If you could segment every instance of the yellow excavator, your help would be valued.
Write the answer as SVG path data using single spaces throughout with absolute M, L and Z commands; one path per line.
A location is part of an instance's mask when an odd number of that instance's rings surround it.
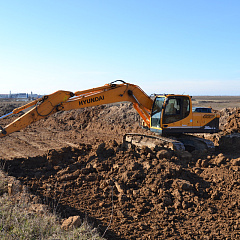
M 151 138 L 157 139 L 164 142 L 171 143 L 175 149 L 182 150 L 184 149 L 182 142 L 189 142 L 194 142 L 192 138 L 187 137 L 183 140 L 183 133 L 215 133 L 219 131 L 219 119 L 220 115 L 212 112 L 211 108 L 193 108 L 190 95 L 160 94 L 156 94 L 149 96 L 138 86 L 133 84 L 127 83 L 121 80 L 117 80 L 109 84 L 103 86 L 82 91 L 73 92 L 61 90 L 48 95 L 46 95 L 27 104 L 15 109 L 11 112 L 1 117 L 0 119 L 8 116 L 12 114 L 16 114 L 25 109 L 29 108 L 31 109 L 3 128 L 0 125 L 0 137 L 6 136 L 14 132 L 18 131 L 35 122 L 59 111 L 63 111 L 119 102 L 131 102 L 136 110 L 143 120 L 144 127 L 157 134 L 157 136 L 148 136 Z M 131 142 L 133 145 L 136 138 L 135 143 L 140 142 L 139 138 L 146 138 L 148 135 L 134 134 L 128 134 L 124 136 L 124 141 Z M 204 144 L 211 148 L 211 142 L 206 140 L 201 140 Z M 164 136 L 171 136 L 175 134 L 182 136 L 178 139 Z

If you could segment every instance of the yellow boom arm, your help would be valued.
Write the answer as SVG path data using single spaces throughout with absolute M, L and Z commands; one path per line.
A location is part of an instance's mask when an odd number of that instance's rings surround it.
M 34 107 L 11 123 L 4 128 L 0 128 L 0 137 L 3 137 L 13 132 L 19 131 L 34 122 L 46 117 L 59 111 L 67 111 L 72 109 L 76 109 L 112 103 L 127 101 L 133 103 L 133 106 L 142 118 L 148 127 L 150 127 L 150 114 L 153 103 L 153 100 L 141 89 L 136 85 L 117 80 L 123 82 L 119 84 L 114 83 L 117 81 L 105 85 L 101 87 L 86 90 L 82 91 L 78 91 L 74 93 L 67 91 L 58 91 L 49 95 L 44 96 L 19 108 L 14 109 L 12 113 L 14 114 L 32 106 Z

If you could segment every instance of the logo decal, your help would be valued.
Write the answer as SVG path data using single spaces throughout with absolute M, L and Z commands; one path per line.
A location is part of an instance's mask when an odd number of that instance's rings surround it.
M 92 98 L 79 101 L 79 105 L 82 106 L 80 105 L 90 104 L 90 103 L 99 101 L 104 100 L 104 94 L 103 96 L 95 97 Z
M 216 116 L 213 114 L 209 115 L 204 115 L 203 118 L 214 118 Z

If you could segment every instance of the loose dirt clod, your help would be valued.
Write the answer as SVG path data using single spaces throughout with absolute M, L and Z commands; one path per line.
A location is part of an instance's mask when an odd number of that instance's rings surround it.
M 61 226 L 62 229 L 67 230 L 71 229 L 75 227 L 76 228 L 80 226 L 82 222 L 80 216 L 72 216 L 68 218 L 69 219 L 64 220 Z

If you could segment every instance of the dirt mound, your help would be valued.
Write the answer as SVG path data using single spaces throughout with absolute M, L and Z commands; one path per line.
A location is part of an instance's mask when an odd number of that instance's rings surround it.
M 220 151 L 230 154 L 234 155 L 239 154 L 240 150 L 239 148 L 240 140 L 240 108 L 225 108 L 220 111 L 220 116 L 221 114 L 220 121 L 220 127 L 221 131 L 217 134 L 211 137 L 215 139 L 214 140 L 216 145 L 219 145 Z
M 222 119 L 223 131 L 225 135 L 228 134 L 239 132 L 238 133 L 240 132 L 240 108 L 235 108 L 233 109 L 223 109 L 221 112 L 222 117 L 220 118 Z
M 206 154 L 199 159 L 199 154 L 192 155 L 176 152 L 162 148 L 149 149 L 149 148 L 123 150 L 115 140 L 107 142 L 102 142 L 97 145 L 85 144 L 80 144 L 78 148 L 67 147 L 65 148 L 49 150 L 46 155 L 26 159 L 18 158 L 6 162 L 5 166 L 10 174 L 14 175 L 29 187 L 31 191 L 62 213 L 66 217 L 78 214 L 83 217 L 87 216 L 98 225 L 99 229 L 104 231 L 108 223 L 112 220 L 107 237 L 111 239 L 174 239 L 178 238 L 187 239 L 202 238 L 207 235 L 211 239 L 236 239 L 240 237 L 239 220 L 240 212 L 239 171 L 240 159 L 228 159 L 222 153 L 217 156 Z
M 102 128 L 105 125 L 109 125 L 113 127 L 117 126 L 123 128 L 132 128 L 139 125 L 139 116 L 135 110 L 132 106 L 132 104 L 126 103 L 125 104 L 121 103 L 122 104 L 116 104 L 101 106 L 91 107 L 83 109 L 80 109 L 63 112 L 59 112 L 55 114 L 48 117 L 48 118 L 38 122 L 34 124 L 37 126 L 52 127 L 53 129 L 70 130 L 76 129 L 83 130 L 87 128 L 96 127 L 96 125 L 100 125 Z

